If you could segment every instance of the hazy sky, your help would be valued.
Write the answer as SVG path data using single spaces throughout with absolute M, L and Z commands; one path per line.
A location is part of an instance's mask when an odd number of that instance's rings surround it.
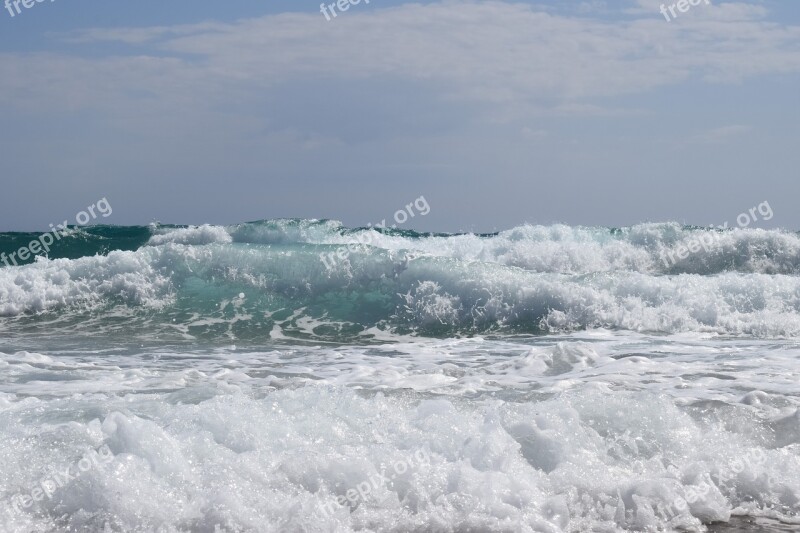
M 430 214 L 413 222 L 418 230 L 501 230 L 525 222 L 618 226 L 666 219 L 695 224 L 734 224 L 737 215 L 766 200 L 776 215 L 761 227 L 800 227 L 800 1 L 702 2 L 668 23 L 659 11 L 661 0 L 502 2 L 465 1 L 415 2 L 364 0 L 328 22 L 315 1 L 46 0 L 14 16 L 0 11 L 0 160 L 0 230 L 38 230 L 68 218 L 105 196 L 114 209 L 107 223 L 230 223 L 278 217 L 333 218 L 352 226 L 381 221 L 421 195 L 430 203 Z

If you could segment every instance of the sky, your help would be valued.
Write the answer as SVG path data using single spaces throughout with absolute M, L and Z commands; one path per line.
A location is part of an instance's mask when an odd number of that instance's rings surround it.
M 355 227 L 379 222 L 423 196 L 431 212 L 407 224 L 422 231 L 496 231 L 527 223 L 621 227 L 644 222 L 674 221 L 699 225 L 735 225 L 737 216 L 766 201 L 775 215 L 757 226 L 800 230 L 800 3 L 795 0 L 702 1 L 668 20 L 660 11 L 662 0 L 552 1 L 362 1 L 328 21 L 317 2 L 302 0 L 255 1 L 47 0 L 0 13 L 0 231 L 43 231 L 106 197 L 114 214 L 97 222 L 112 224 L 226 224 L 274 218 L 328 218 Z

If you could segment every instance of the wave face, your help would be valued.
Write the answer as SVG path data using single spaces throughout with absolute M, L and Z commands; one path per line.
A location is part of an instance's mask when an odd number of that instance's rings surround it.
M 652 223 L 619 229 L 554 226 L 523 226 L 493 234 L 423 234 L 404 230 L 349 229 L 334 221 L 300 220 L 271 220 L 228 226 L 88 228 L 69 235 L 59 249 L 29 265 L 0 267 L 0 332 L 24 330 L 46 322 L 50 333 L 73 331 L 79 323 L 86 335 L 137 334 L 145 324 L 162 338 L 257 342 L 268 337 L 357 343 L 394 335 L 442 337 L 481 334 L 543 334 L 597 328 L 657 333 L 702 332 L 729 336 L 792 337 L 800 336 L 800 235 L 780 230 L 723 230 Z M 32 235 L 1 234 L 0 249 L 11 250 Z
M 122 227 L 98 225 L 80 228 L 74 226 L 58 232 L 52 231 L 48 233 L 14 232 L 0 233 L 0 262 L 0 266 L 15 266 L 35 263 L 37 259 L 35 255 L 25 255 L 23 260 L 18 254 L 20 248 L 27 247 L 33 242 L 39 241 L 38 249 L 33 250 L 40 255 L 51 259 L 62 258 L 72 259 L 99 254 L 104 254 L 118 250 L 135 250 L 145 244 L 152 235 L 152 228 L 143 226 Z M 47 251 L 43 250 L 41 242 L 47 244 Z

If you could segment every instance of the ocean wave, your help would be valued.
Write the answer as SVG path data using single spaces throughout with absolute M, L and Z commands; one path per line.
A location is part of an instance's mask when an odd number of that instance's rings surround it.
M 227 244 L 278 245 L 300 244 L 350 246 L 367 245 L 377 249 L 391 251 L 413 251 L 438 257 L 500 264 L 543 273 L 582 274 L 604 271 L 626 271 L 657 275 L 674 275 L 684 273 L 711 275 L 724 272 L 776 274 L 796 274 L 800 266 L 800 234 L 782 230 L 701 228 L 669 223 L 652 223 L 623 228 L 573 227 L 562 225 L 542 226 L 526 225 L 491 234 L 441 234 L 419 233 L 409 229 L 347 228 L 337 221 L 325 220 L 276 219 L 225 226 L 168 226 L 155 224 L 148 227 L 119 227 L 101 226 L 82 228 L 54 246 L 49 258 L 74 258 L 120 250 L 135 250 L 142 246 Z M 36 238 L 38 234 L 0 233 L 0 251 L 7 255 Z
M 501 254 L 492 255 L 492 260 L 477 260 L 464 253 L 382 247 L 361 243 L 354 247 L 337 244 L 259 244 L 225 241 L 231 234 L 212 227 L 170 229 L 172 240 L 131 250 L 75 259 L 42 260 L 30 265 L 0 269 L 0 316 L 48 314 L 112 313 L 124 308 L 175 331 L 182 324 L 187 335 L 214 336 L 225 327 L 236 329 L 236 337 L 255 338 L 277 333 L 308 338 L 359 339 L 375 328 L 399 334 L 442 336 L 499 333 L 542 333 L 597 328 L 667 333 L 696 332 L 751 336 L 800 336 L 800 276 L 729 271 L 711 275 L 689 274 L 657 275 L 635 268 L 577 273 L 545 272 L 498 260 Z M 609 233 L 606 239 L 622 250 L 619 238 Z M 436 237 L 440 239 L 482 239 L 476 236 Z M 790 234 L 774 233 L 773 239 L 794 239 Z M 386 239 L 411 239 L 389 235 Z M 512 232 L 509 242 L 520 238 Z M 518 234 L 536 230 L 527 227 Z
M 538 272 L 581 274 L 610 270 L 631 271 L 658 275 L 688 273 L 711 274 L 729 271 L 772 274 L 794 274 L 800 266 L 800 235 L 782 230 L 702 228 L 682 226 L 675 223 L 643 224 L 621 229 L 584 227 L 527 225 L 492 234 L 423 234 L 408 230 L 364 228 L 349 229 L 334 221 L 302 220 L 274 220 L 224 227 L 205 226 L 165 230 L 151 239 L 151 244 L 162 244 L 166 242 L 186 242 L 187 235 L 215 235 L 192 243 L 196 244 L 232 242 L 258 244 L 309 244 L 350 246 L 364 244 L 386 250 L 411 250 L 436 256 L 471 261 L 491 262 Z

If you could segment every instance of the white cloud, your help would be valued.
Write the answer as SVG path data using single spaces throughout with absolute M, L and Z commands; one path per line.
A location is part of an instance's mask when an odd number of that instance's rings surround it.
M 258 100 L 260 94 L 283 83 L 342 81 L 349 83 L 376 79 L 412 81 L 422 90 L 454 102 L 491 106 L 498 116 L 563 111 L 593 115 L 615 113 L 621 110 L 603 111 L 602 98 L 639 93 L 680 83 L 693 76 L 711 82 L 735 82 L 758 75 L 800 72 L 800 28 L 764 21 L 764 6 L 741 3 L 715 4 L 705 13 L 671 25 L 649 8 L 659 2 L 637 0 L 637 19 L 612 21 L 545 12 L 527 5 L 502 2 L 448 1 L 426 5 L 408 4 L 399 7 L 353 10 L 328 23 L 320 13 L 272 15 L 228 24 L 216 23 L 148 28 L 92 29 L 70 34 L 64 41 L 98 44 L 117 42 L 133 46 L 135 53 L 88 58 L 66 52 L 55 54 L 5 54 L 0 56 L 0 90 L 16 107 L 30 110 L 101 109 L 124 115 L 163 114 L 176 114 L 201 106 Z

